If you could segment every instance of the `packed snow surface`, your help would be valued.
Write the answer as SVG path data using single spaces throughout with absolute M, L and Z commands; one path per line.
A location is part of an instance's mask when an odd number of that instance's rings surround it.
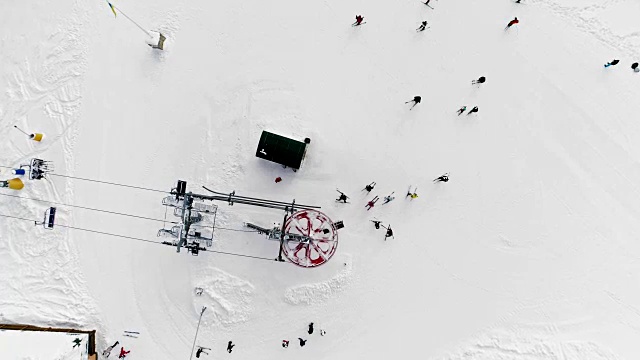
M 97 329 L 99 352 L 117 340 L 131 352 L 126 359 L 186 359 L 191 350 L 202 305 L 206 306 L 196 344 L 213 349 L 200 358 L 287 359 L 383 359 L 404 356 L 446 360 L 545 359 L 590 360 L 636 358 L 640 326 L 640 124 L 640 74 L 633 73 L 629 64 L 640 60 L 640 27 L 637 1 L 523 0 L 522 5 L 509 1 L 452 0 L 430 1 L 433 10 L 416 0 L 268 1 L 143 0 L 113 3 L 146 29 L 162 32 L 167 38 L 164 52 L 146 46 L 149 36 L 119 13 L 115 18 L 105 1 L 1 1 L 0 7 L 0 166 L 16 167 L 34 157 L 54 161 L 56 175 L 41 181 L 27 181 L 22 192 L 0 189 L 0 200 L 0 214 L 39 221 L 50 204 L 37 199 L 164 219 L 163 193 L 78 180 L 85 178 L 168 191 L 179 179 L 188 181 L 188 191 L 203 192 L 202 185 L 227 193 L 317 205 L 335 221 L 344 220 L 337 253 L 326 265 L 308 270 L 287 263 L 206 252 L 196 257 L 167 246 L 61 227 L 48 231 L 30 221 L 0 216 L 0 322 Z M 281 211 L 220 203 L 213 250 L 274 259 L 279 245 L 245 229 L 245 221 L 266 225 L 283 220 Z M 163 223 L 58 205 L 58 224 L 154 241 Z M 296 173 L 254 156 L 263 129 L 311 143 L 301 169 Z M 366 211 L 363 205 L 375 195 L 385 196 L 395 191 L 396 200 Z M 396 237 L 388 239 L 368 221 L 377 218 L 392 226 Z M 46 134 L 42 142 L 33 142 L 12 127 Z M 26 352 L 17 356 L 0 346 L 0 359 L 38 358 Z M 455 114 L 462 105 L 479 107 L 477 115 Z M 350 204 L 336 204 L 337 188 L 349 195 Z M 450 182 L 433 184 L 433 178 L 450 171 Z M 412 201 L 403 196 L 411 184 L 420 196 Z M 422 102 L 411 110 L 405 103 L 420 94 Z M 370 195 L 360 190 L 373 180 L 378 183 Z M 0 180 L 11 179 L 10 168 L 0 168 Z M 504 26 L 517 15 L 520 23 L 505 31 Z M 477 87 L 469 83 L 482 75 L 488 81 Z M 429 30 L 415 32 L 422 20 L 429 21 Z M 140 331 L 139 338 L 123 337 L 123 331 Z M 359 13 L 367 24 L 351 27 Z M 228 340 L 236 344 L 232 354 L 225 353 Z M 602 65 L 615 58 L 621 63 L 605 69 Z M 315 322 L 315 333 L 306 334 L 309 322 Z M 284 338 L 292 342 L 287 350 L 280 345 Z M 298 346 L 298 336 L 308 340 L 305 347 Z

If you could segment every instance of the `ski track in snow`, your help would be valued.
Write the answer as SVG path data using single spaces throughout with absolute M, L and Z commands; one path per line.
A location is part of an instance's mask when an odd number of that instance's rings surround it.
M 540 3 L 550 8 L 552 12 L 570 22 L 580 29 L 590 34 L 608 46 L 616 48 L 637 60 L 640 46 L 640 31 L 630 30 L 624 27 L 624 23 L 633 24 L 640 9 L 640 4 L 632 0 L 610 0 L 589 2 L 585 1 L 555 0 L 539 0 L 528 5 Z M 612 54 L 612 58 L 618 56 L 623 54 Z
M 352 281 L 353 265 L 352 256 L 343 253 L 344 261 L 347 265 L 337 274 L 333 277 L 323 282 L 304 284 L 287 288 L 285 291 L 284 296 L 286 302 L 293 305 L 315 305 L 325 302 L 339 293 Z
M 82 97 L 81 80 L 86 67 L 83 39 L 81 33 L 82 24 L 77 13 L 60 21 L 62 25 L 52 31 L 39 46 L 26 48 L 28 52 L 24 56 L 16 55 L 5 70 L 4 79 L 7 85 L 4 96 L 0 98 L 0 122 L 4 141 L 0 145 L 1 163 L 16 166 L 28 163 L 31 158 L 36 157 L 54 161 L 55 169 L 63 173 L 73 173 L 73 145 L 76 134 L 75 124 L 80 118 L 80 111 Z M 47 231 L 28 222 L 2 218 L 0 224 L 2 231 L 0 235 L 0 272 L 4 274 L 11 273 L 16 276 L 0 276 L 0 321 L 41 325 L 72 326 L 83 326 L 97 321 L 93 316 L 97 313 L 94 303 L 87 293 L 83 277 L 78 268 L 78 256 L 69 231 L 59 228 L 55 231 Z M 49 180 L 33 181 L 25 180 L 25 189 L 18 195 L 65 202 L 74 197 L 69 181 L 57 181 L 57 186 Z M 40 202 L 29 202 L 18 199 L 4 198 L 0 202 L 0 212 L 30 219 L 40 220 L 48 204 Z M 42 142 L 37 143 L 27 139 L 13 128 L 14 123 L 27 131 L 41 132 L 46 135 Z M 69 223 L 71 216 L 63 211 L 58 211 L 56 222 Z M 8 169 L 1 169 L 2 178 L 7 177 Z M 63 156 L 51 158 L 51 150 Z

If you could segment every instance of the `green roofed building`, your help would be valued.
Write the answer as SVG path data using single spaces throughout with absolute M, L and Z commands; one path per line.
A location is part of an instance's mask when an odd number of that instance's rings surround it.
M 305 138 L 304 142 L 295 140 L 279 135 L 265 131 L 263 131 L 256 151 L 256 156 L 260 158 L 274 162 L 293 169 L 295 171 L 300 168 L 300 166 L 306 154 L 306 147 L 310 142 L 310 138 Z

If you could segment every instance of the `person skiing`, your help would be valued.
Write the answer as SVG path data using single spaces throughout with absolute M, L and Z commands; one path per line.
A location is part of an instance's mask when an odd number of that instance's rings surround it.
M 373 208 L 375 204 L 378 200 L 379 199 L 378 196 L 375 196 L 373 199 L 368 202 L 365 206 L 367 209 L 368 212 L 371 208 Z
M 229 341 L 228 344 L 227 349 L 228 353 L 231 353 L 233 348 L 236 345 L 231 342 L 233 341 Z
M 611 61 L 604 65 L 605 68 L 608 68 L 606 67 L 617 65 L 619 62 L 619 60 L 615 59 Z
M 483 76 L 482 76 L 476 80 L 474 80 L 473 79 L 472 84 L 481 84 L 485 82 L 486 80 L 487 79 Z
M 390 225 L 387 228 L 387 230 L 385 236 L 385 242 L 388 237 L 393 237 L 393 232 Z
M 380 228 L 381 221 L 377 220 L 369 220 L 372 221 L 374 223 L 374 227 L 377 229 L 381 229 Z
M 449 180 L 448 174 L 450 173 L 446 173 L 433 180 L 434 183 L 439 182 L 448 182 Z
M 467 107 L 465 106 L 463 106 L 457 111 L 458 115 L 459 116 L 466 111 Z
M 393 192 L 389 195 L 384 197 L 383 205 L 386 204 L 391 201 L 395 199 L 394 195 L 393 197 L 392 195 L 395 193 Z
M 431 0 L 426 0 L 426 2 L 422 3 L 425 5 L 431 7 L 429 4 Z
M 372 191 L 374 188 L 376 184 L 377 183 L 373 182 L 368 185 L 367 184 L 363 190 L 366 190 L 368 192 Z
M 419 33 L 420 32 L 425 30 L 427 25 L 427 21 L 425 20 L 426 21 L 422 21 L 421 25 L 416 29 Z
M 200 347 L 199 346 L 196 352 L 196 358 L 200 358 L 200 356 L 203 352 L 206 356 L 207 355 L 209 354 L 205 351 L 203 350 L 206 348 Z
M 509 22 L 505 28 L 505 30 L 509 29 L 512 26 L 519 23 L 519 21 L 517 17 L 513 17 L 515 18 Z
M 109 357 L 111 352 L 119 343 L 119 341 L 116 341 L 114 344 L 106 348 L 103 352 L 103 356 L 108 358 Z
M 306 340 L 301 339 L 303 338 L 297 338 L 299 339 L 299 343 L 301 347 L 305 346 L 306 342 L 308 341 Z
M 347 203 L 348 195 L 347 197 L 344 193 L 337 189 L 337 190 L 340 194 L 339 198 L 335 200 L 338 201 L 336 202 L 343 201 L 343 203 Z
M 314 324 L 312 321 L 308 326 L 308 334 L 313 334 L 314 330 Z
M 640 72 L 640 68 L 637 66 L 639 66 L 638 62 L 636 62 L 632 64 L 631 67 L 634 72 Z
M 405 104 L 409 103 L 413 103 L 413 104 L 410 109 L 411 110 L 418 104 L 421 102 L 421 96 L 414 96 L 413 100 L 405 102 Z
M 326 331 L 321 329 L 320 331 L 320 335 L 323 336 L 326 334 Z
M 125 351 L 123 347 L 121 347 L 121 350 L 118 358 L 120 359 L 124 359 L 126 356 L 126 355 L 130 353 L 130 351 Z
M 287 340 L 283 340 L 282 343 L 282 347 L 284 348 L 288 348 L 289 344 L 289 341 Z
M 418 197 L 417 192 L 417 186 L 412 193 L 411 188 L 411 186 L 410 185 L 407 194 L 405 198 L 407 197 L 411 197 L 412 200 Z
M 473 113 L 477 113 L 478 112 L 478 108 L 479 107 L 475 106 L 466 114 L 469 115 Z
M 72 348 L 79 347 L 80 347 L 81 341 L 83 341 L 79 338 L 75 338 L 73 341 L 74 344 Z
M 360 15 L 357 15 L 356 18 L 356 22 L 351 26 L 358 26 L 362 24 L 364 17 Z
M 278 177 L 275 179 L 275 183 L 278 183 L 282 181 L 282 178 L 280 177 Z

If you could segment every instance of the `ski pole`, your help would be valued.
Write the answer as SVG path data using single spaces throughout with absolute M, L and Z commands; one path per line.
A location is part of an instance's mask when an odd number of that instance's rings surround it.
M 28 136 L 30 136 L 30 134 L 28 134 L 19 128 L 15 125 L 14 124 L 14 128 L 15 128 L 21 132 Z

